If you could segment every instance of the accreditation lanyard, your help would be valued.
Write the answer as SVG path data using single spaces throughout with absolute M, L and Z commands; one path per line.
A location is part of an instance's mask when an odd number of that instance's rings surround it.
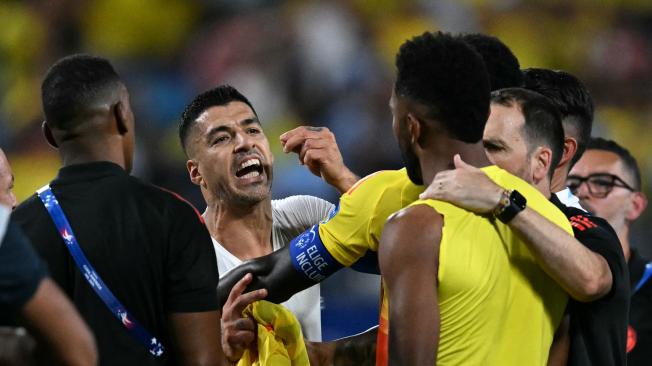
M 632 293 L 632 295 L 638 291 L 649 279 L 652 274 L 652 262 L 648 262 L 645 267 L 644 273 L 634 289 Z
M 49 186 L 48 184 L 37 191 L 37 194 L 43 203 L 58 230 L 77 266 L 90 286 L 114 315 L 134 337 L 138 339 L 149 351 L 154 357 L 160 357 L 164 352 L 164 346 L 144 328 L 126 309 L 116 298 L 100 277 L 88 260 L 81 249 L 70 225 L 58 201 Z

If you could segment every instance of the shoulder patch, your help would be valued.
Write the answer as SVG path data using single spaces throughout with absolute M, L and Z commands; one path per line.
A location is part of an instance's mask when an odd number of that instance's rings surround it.
M 584 231 L 591 228 L 596 228 L 597 226 L 590 218 L 584 215 L 576 215 L 569 218 L 572 227 L 580 231 Z

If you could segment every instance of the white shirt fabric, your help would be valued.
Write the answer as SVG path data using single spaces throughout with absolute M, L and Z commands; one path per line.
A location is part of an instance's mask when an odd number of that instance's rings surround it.
M 587 211 L 580 205 L 579 201 L 579 198 L 576 196 L 572 194 L 571 190 L 567 187 L 566 188 L 559 192 L 555 193 L 560 201 L 565 205 L 569 207 L 572 207 L 580 209 L 584 211 Z
M 313 196 L 297 195 L 278 200 L 272 200 L 272 243 L 274 252 L 287 245 L 290 241 L 313 225 L 326 218 L 334 207 L 331 203 Z M 317 284 L 296 294 L 283 304 L 296 316 L 301 326 L 304 337 L 311 341 L 321 341 L 321 309 L 320 286 Z M 213 238 L 213 242 L 217 260 L 219 274 L 220 278 L 226 275 L 229 271 L 244 262 L 231 253 Z

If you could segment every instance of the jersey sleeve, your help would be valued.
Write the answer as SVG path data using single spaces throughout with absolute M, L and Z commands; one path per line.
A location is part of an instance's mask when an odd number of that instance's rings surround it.
M 383 194 L 377 173 L 362 179 L 347 192 L 341 196 L 339 203 L 327 220 L 319 224 L 319 234 L 321 241 L 332 257 L 344 266 L 348 267 L 364 256 L 370 249 L 376 251 L 384 219 L 380 223 L 376 211 Z M 381 229 L 373 229 L 379 226 Z
M 606 261 L 612 273 L 612 286 L 610 292 L 597 301 L 607 301 L 612 297 L 617 287 L 630 284 L 625 280 L 623 284 L 617 282 L 623 279 L 629 279 L 628 270 L 621 245 L 616 233 L 606 220 L 591 215 L 579 210 L 573 210 L 572 215 L 569 219 L 573 229 L 576 239 L 589 249 L 601 255 Z
M 171 225 L 170 230 L 165 276 L 167 277 L 166 296 L 167 307 L 170 312 L 194 312 L 207 311 L 219 309 L 216 289 L 218 284 L 218 272 L 215 253 L 210 236 L 206 227 L 190 204 L 179 201 L 174 204 L 169 212 Z
M 278 226 L 284 230 L 291 230 L 297 228 L 303 228 L 301 232 L 313 225 L 325 220 L 335 207 L 332 203 L 317 197 L 305 195 L 295 195 L 277 201 L 275 205 L 277 213 L 274 217 L 274 225 Z

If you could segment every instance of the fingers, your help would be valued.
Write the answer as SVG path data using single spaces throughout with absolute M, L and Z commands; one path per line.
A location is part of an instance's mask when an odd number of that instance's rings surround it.
M 324 140 L 326 144 L 335 144 L 335 139 L 333 134 L 328 128 L 322 127 L 300 126 L 281 135 L 280 140 L 285 153 L 292 151 L 296 152 L 297 149 L 308 140 Z
M 247 274 L 240 280 L 233 287 L 226 302 L 223 307 L 222 318 L 224 321 L 233 319 L 240 318 L 244 308 L 253 302 L 264 299 L 267 295 L 267 289 L 260 289 L 242 294 L 253 278 L 251 274 Z

